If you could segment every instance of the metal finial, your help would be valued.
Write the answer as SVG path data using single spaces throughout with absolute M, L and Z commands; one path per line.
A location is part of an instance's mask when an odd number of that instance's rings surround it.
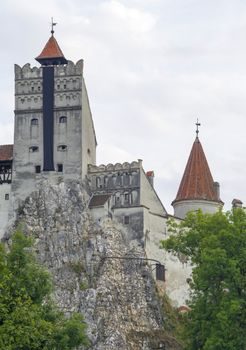
M 198 139 L 199 130 L 199 126 L 201 126 L 201 122 L 200 124 L 198 119 L 197 117 L 196 128 L 196 136 Z
M 58 24 L 53 21 L 53 16 L 51 19 L 51 33 L 53 37 L 54 31 L 54 26 Z

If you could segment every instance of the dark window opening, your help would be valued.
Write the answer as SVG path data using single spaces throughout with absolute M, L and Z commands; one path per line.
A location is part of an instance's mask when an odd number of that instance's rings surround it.
M 59 145 L 57 148 L 58 151 L 66 151 L 67 149 L 67 145 Z
M 59 118 L 59 122 L 62 123 L 67 123 L 67 117 L 66 116 L 62 116 Z
M 57 88 L 58 89 L 60 89 L 60 85 L 58 83 Z
M 33 118 L 32 120 L 31 118 L 31 125 L 38 125 L 39 123 L 38 124 L 38 119 L 37 118 Z
M 127 193 L 125 193 L 124 196 L 125 201 L 129 201 L 129 194 Z
M 57 171 L 59 172 L 63 172 L 63 164 L 57 164 Z
M 36 165 L 35 168 L 35 173 L 41 173 L 41 166 L 40 165 Z
M 34 87 L 32 85 L 31 89 L 32 93 L 34 91 Z
M 5 200 L 9 200 L 9 194 L 5 194 Z
M 87 153 L 89 156 L 91 152 L 89 148 L 87 149 Z
M 29 152 L 33 153 L 34 152 L 38 152 L 39 148 L 38 146 L 33 146 L 29 147 Z
M 102 188 L 101 179 L 102 178 L 98 177 L 96 179 L 96 187 L 98 188 Z
M 39 87 L 38 85 L 38 91 L 42 90 L 41 89 L 40 85 Z
M 66 84 L 64 84 L 64 89 L 66 89 Z
M 124 224 L 129 224 L 129 216 L 124 216 Z

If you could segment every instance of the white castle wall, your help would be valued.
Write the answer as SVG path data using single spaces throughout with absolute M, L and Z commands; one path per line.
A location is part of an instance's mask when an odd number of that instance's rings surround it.
M 5 184 L 5 183 L 0 185 L 0 239 L 1 239 L 5 231 L 8 221 L 8 217 L 10 204 L 11 196 L 11 185 L 9 184 Z
M 221 207 L 221 203 L 205 200 L 182 200 L 184 201 L 180 201 L 173 203 L 175 217 L 181 218 L 183 219 L 189 211 L 196 211 L 200 209 L 205 213 L 214 213 L 220 209 Z

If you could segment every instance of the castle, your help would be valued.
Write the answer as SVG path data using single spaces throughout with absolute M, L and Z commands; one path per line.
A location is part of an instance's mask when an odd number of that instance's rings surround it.
M 90 197 L 88 207 L 95 221 L 99 222 L 107 217 L 114 218 L 127 227 L 132 239 L 139 238 L 145 248 L 147 257 L 163 261 L 170 277 L 170 293 L 174 293 L 173 298 L 179 299 L 179 294 L 186 282 L 184 266 L 159 249 L 159 242 L 167 236 L 167 220 L 170 216 L 166 210 L 154 188 L 154 171 L 145 172 L 141 160 L 96 166 L 96 150 L 97 142 L 83 72 L 83 59 L 75 63 L 66 59 L 55 38 L 53 29 L 51 36 L 41 53 L 36 59 L 42 66 L 32 68 L 28 62 L 22 68 L 15 64 L 15 118 L 14 145 L 0 145 L 0 239 L 8 227 L 9 221 L 29 194 L 35 190 L 37 183 L 45 178 L 55 183 L 73 181 L 82 181 L 86 183 Z M 199 138 L 197 133 L 177 195 L 173 203 L 175 218 L 182 219 L 188 211 L 200 208 L 206 212 L 214 212 L 223 205 L 219 192 L 219 184 L 214 182 Z

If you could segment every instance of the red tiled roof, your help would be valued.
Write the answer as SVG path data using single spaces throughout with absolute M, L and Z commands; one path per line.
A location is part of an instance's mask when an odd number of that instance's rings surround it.
M 208 163 L 201 144 L 198 138 L 196 138 L 191 151 L 181 182 L 179 188 L 176 198 L 173 202 L 184 200 L 207 200 L 211 201 L 222 202 L 218 196 L 211 173 L 209 167 Z
M 49 39 L 44 48 L 38 57 L 36 57 L 36 60 L 40 60 L 56 58 L 65 58 L 62 51 L 59 46 L 54 36 L 52 35 Z
M 146 174 L 146 176 L 150 177 L 148 176 L 154 176 L 154 171 L 147 171 Z
M 12 160 L 13 158 L 13 145 L 0 145 L 0 161 L 5 161 Z

